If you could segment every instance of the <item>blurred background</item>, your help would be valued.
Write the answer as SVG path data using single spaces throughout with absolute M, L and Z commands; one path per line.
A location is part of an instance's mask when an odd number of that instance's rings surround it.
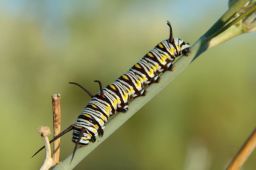
M 37 1 L 29 0 L 1 0 L 0 5 L 0 111 L 1 115 L 0 124 L 1 138 L 0 149 L 1 153 L 0 164 L 0 169 L 16 169 L 25 170 L 39 169 L 45 154 L 41 153 L 31 160 L 31 156 L 43 143 L 37 132 L 37 128 L 41 125 L 52 126 L 51 95 L 56 92 L 61 93 L 62 101 L 63 127 L 70 125 L 76 118 L 89 99 L 81 90 L 68 84 L 69 81 L 76 81 L 86 86 L 94 93 L 98 90 L 98 86 L 92 80 L 99 79 L 105 84 L 111 83 L 121 74 L 125 72 L 156 44 L 169 36 L 165 20 L 171 20 L 175 35 L 191 43 L 195 42 L 227 9 L 227 1 L 195 0 L 135 0 L 131 1 L 103 0 L 86 1 L 52 0 Z M 80 170 L 84 169 L 97 170 L 105 169 L 124 170 L 152 170 L 156 169 L 167 170 L 211 170 L 224 169 L 229 161 L 235 154 L 255 126 L 256 114 L 256 82 L 255 33 L 250 33 L 236 38 L 206 52 L 181 75 L 92 153 L 75 169 Z M 71 132 L 62 138 L 62 159 L 71 153 L 74 145 L 71 141 Z M 245 165 L 245 169 L 256 169 L 255 152 Z

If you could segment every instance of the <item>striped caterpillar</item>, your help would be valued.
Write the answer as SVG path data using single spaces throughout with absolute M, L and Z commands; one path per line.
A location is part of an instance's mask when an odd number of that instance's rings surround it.
M 77 85 L 83 89 L 91 98 L 89 102 L 77 119 L 75 123 L 70 126 L 52 139 L 50 142 L 54 141 L 69 131 L 73 130 L 73 136 L 72 140 L 75 144 L 72 160 L 78 145 L 78 144 L 85 145 L 89 144 L 91 142 L 95 142 L 97 136 L 103 136 L 104 131 L 103 130 L 110 117 L 119 112 L 126 112 L 128 109 L 129 102 L 138 97 L 145 95 L 146 89 L 150 84 L 158 82 L 161 75 L 162 74 L 167 71 L 172 71 L 175 59 L 183 55 L 186 56 L 190 53 L 190 45 L 184 41 L 178 38 L 173 38 L 172 28 L 170 23 L 168 20 L 167 25 L 169 26 L 170 32 L 169 39 L 163 41 L 159 43 L 150 51 L 137 63 L 131 67 L 129 71 L 122 75 L 111 84 L 102 89 L 101 81 L 95 80 L 99 83 L 100 91 L 95 95 L 93 95 L 87 90 L 79 84 L 72 82 L 70 83 Z M 45 147 L 41 147 L 33 156 L 34 156 Z

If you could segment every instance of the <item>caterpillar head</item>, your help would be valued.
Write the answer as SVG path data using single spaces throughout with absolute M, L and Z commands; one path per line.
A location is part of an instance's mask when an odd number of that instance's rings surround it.
M 89 144 L 90 140 L 91 142 L 92 136 L 90 133 L 89 134 L 87 130 L 83 130 L 83 127 L 74 127 L 73 130 L 73 136 L 72 140 L 73 142 L 78 144 L 85 145 Z
M 74 147 L 72 155 L 71 160 L 72 161 L 74 157 L 76 152 L 79 145 L 85 145 L 89 144 L 89 140 L 90 141 L 92 137 L 90 135 L 92 134 L 88 133 L 88 132 L 85 128 L 76 124 L 73 127 L 73 136 L 72 140 L 75 144 L 75 147 Z
M 169 21 L 167 21 L 167 25 L 169 26 L 170 32 L 169 39 L 167 40 L 172 48 L 174 49 L 174 53 L 176 56 L 183 55 L 188 56 L 190 52 L 190 44 L 186 42 L 179 38 L 174 38 L 173 36 L 172 27 Z
M 190 44 L 184 41 L 179 38 L 175 38 L 174 41 L 174 43 L 172 44 L 177 51 L 178 55 L 181 55 L 188 56 L 190 52 Z

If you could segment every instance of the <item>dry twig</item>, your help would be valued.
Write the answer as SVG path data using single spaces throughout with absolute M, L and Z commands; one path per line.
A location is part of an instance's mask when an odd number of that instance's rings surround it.
M 58 135 L 61 131 L 61 113 L 60 100 L 61 98 L 59 93 L 52 95 L 52 102 L 53 118 L 53 124 L 54 136 Z M 59 163 L 60 157 L 60 138 L 53 142 L 53 159 L 56 164 Z
M 55 163 L 51 156 L 51 149 L 48 137 L 50 134 L 50 128 L 46 126 L 44 127 L 43 125 L 39 130 L 40 135 L 41 135 L 44 139 L 46 154 L 44 162 L 40 169 L 41 170 L 48 170 L 55 165 Z
M 238 152 L 229 165 L 227 169 L 228 170 L 240 170 L 240 169 L 248 158 L 253 151 L 255 150 L 256 146 L 256 127 L 249 137 Z

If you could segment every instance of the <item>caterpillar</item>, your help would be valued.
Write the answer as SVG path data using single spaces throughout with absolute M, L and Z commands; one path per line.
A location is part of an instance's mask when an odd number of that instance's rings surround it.
M 91 142 L 95 142 L 97 136 L 103 136 L 104 132 L 104 128 L 110 118 L 118 112 L 127 112 L 129 103 L 133 100 L 138 97 L 146 95 L 146 88 L 153 83 L 157 83 L 159 80 L 161 75 L 167 71 L 172 71 L 176 59 L 181 56 L 187 56 L 190 52 L 190 44 L 178 38 L 173 37 L 172 27 L 169 21 L 166 22 L 169 27 L 169 38 L 160 42 L 137 63 L 130 68 L 129 71 L 122 75 L 111 84 L 103 88 L 101 82 L 97 80 L 95 82 L 99 83 L 100 90 L 97 94 L 93 95 L 85 88 L 77 83 L 71 82 L 71 84 L 79 85 L 91 98 L 89 102 L 77 119 L 74 124 L 71 125 L 50 141 L 51 143 L 73 129 L 73 135 L 72 140 L 75 144 L 72 159 L 74 157 L 78 144 L 83 145 L 87 145 Z M 32 157 L 45 148 L 41 147 Z

